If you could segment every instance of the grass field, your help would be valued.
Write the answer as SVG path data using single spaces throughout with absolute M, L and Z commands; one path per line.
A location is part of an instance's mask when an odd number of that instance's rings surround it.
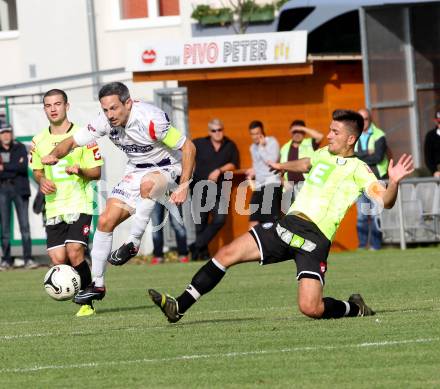
M 0 273 L 0 388 L 50 388 L 58 387 L 81 388 L 167 388 L 225 387 L 244 388 L 259 387 L 282 388 L 440 388 L 440 248 L 335 254 L 331 255 L 327 277 L 326 295 L 344 299 L 354 292 L 360 292 L 378 314 L 373 317 L 318 321 L 300 316 L 296 306 L 295 266 L 292 261 L 264 267 L 248 264 L 231 269 L 219 287 L 204 298 L 177 324 L 169 325 L 162 314 L 146 297 L 146 288 L 153 287 L 175 295 L 183 289 L 200 263 L 151 266 L 131 264 L 121 268 L 109 268 L 107 280 L 107 297 L 97 305 L 98 315 L 86 318 L 75 318 L 76 306 L 69 302 L 55 302 L 48 297 L 42 288 L 42 279 L 46 269 L 13 271 Z

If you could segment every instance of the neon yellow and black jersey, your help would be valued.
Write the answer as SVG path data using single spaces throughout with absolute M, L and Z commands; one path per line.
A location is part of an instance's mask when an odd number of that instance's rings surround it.
M 31 158 L 30 165 L 33 170 L 39 170 L 44 169 L 44 173 L 46 178 L 54 182 L 56 188 L 56 192 L 45 196 L 46 204 L 46 217 L 51 218 L 56 216 L 77 213 L 93 214 L 93 190 L 89 181 L 75 174 L 69 175 L 65 170 L 67 166 L 79 165 L 81 169 L 88 169 L 103 165 L 103 160 L 97 143 L 93 142 L 85 146 L 76 148 L 58 162 L 55 166 L 42 165 L 41 158 L 49 154 L 58 143 L 77 132 L 81 128 L 73 124 L 67 133 L 59 135 L 51 134 L 49 128 L 44 129 L 41 133 L 35 136 L 32 141 Z
M 354 156 L 346 158 L 331 154 L 326 146 L 316 151 L 311 157 L 311 169 L 296 199 L 289 209 L 289 214 L 305 214 L 316 225 L 331 242 L 342 220 L 349 208 L 363 192 L 367 192 L 370 185 L 377 182 L 377 178 L 366 164 Z

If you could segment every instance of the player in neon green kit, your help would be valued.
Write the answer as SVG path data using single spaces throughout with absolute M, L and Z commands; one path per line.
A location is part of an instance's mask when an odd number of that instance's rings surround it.
M 31 154 L 31 165 L 36 181 L 40 184 L 40 189 L 45 195 L 45 201 L 47 244 L 48 255 L 54 265 L 68 263 L 77 270 L 81 278 L 81 285 L 88 285 L 91 281 L 91 275 L 89 267 L 84 258 L 85 251 L 88 241 L 93 210 L 93 190 L 89 184 L 91 180 L 99 180 L 103 163 L 98 146 L 95 142 L 74 150 L 54 166 L 42 165 L 41 158 L 51 152 L 57 144 L 78 131 L 79 127 L 69 121 L 67 117 L 69 106 L 65 92 L 58 89 L 54 89 L 47 92 L 43 98 L 44 110 L 50 123 L 49 127 L 45 129 L 33 138 Z M 95 312 L 92 304 L 83 304 L 76 316 L 88 316 Z
M 179 297 L 175 298 L 150 289 L 149 294 L 155 304 L 159 306 L 170 322 L 177 322 L 189 308 L 203 295 L 209 292 L 220 282 L 228 268 L 239 263 L 258 261 L 263 265 L 294 259 L 297 266 L 298 292 L 298 305 L 301 312 L 310 318 L 340 318 L 346 316 L 365 316 L 374 315 L 374 311 L 367 306 L 359 294 L 352 294 L 346 302 L 329 297 L 323 297 L 324 277 L 327 267 L 327 259 L 332 239 L 344 215 L 360 194 L 364 192 L 376 202 L 377 207 L 374 211 L 392 207 L 396 200 L 399 182 L 414 170 L 411 156 L 403 155 L 395 166 L 391 161 L 388 171 L 389 183 L 386 189 L 382 187 L 366 164 L 354 156 L 354 146 L 363 129 L 363 119 L 357 112 L 346 110 L 333 111 L 333 119 L 328 136 L 329 145 L 316 151 L 311 157 L 283 163 L 268 163 L 275 170 L 309 173 L 303 187 L 286 216 L 276 223 L 266 223 L 258 225 L 223 248 L 193 276 L 191 283 Z

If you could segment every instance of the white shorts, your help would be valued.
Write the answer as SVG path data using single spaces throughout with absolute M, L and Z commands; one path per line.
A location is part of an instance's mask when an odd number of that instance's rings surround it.
M 128 165 L 121 180 L 113 189 L 109 197 L 117 199 L 125 203 L 130 207 L 134 209 L 136 208 L 136 204 L 140 196 L 140 187 L 142 178 L 148 173 L 155 172 L 160 172 L 165 177 L 167 184 L 167 190 L 166 192 L 176 186 L 176 179 L 181 175 L 182 169 L 180 164 L 173 165 L 162 167 L 142 168 L 138 168 L 132 165 Z

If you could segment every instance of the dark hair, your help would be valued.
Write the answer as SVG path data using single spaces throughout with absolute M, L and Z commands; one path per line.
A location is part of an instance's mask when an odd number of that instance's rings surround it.
M 124 103 L 130 98 L 130 94 L 128 89 L 126 85 L 120 82 L 113 82 L 105 85 L 101 88 L 98 96 L 100 101 L 103 97 L 117 95 L 122 103 Z
M 332 116 L 334 121 L 342 122 L 356 137 L 358 139 L 362 133 L 364 124 L 364 120 L 362 116 L 357 112 L 350 110 L 334 110 Z
M 261 128 L 264 134 L 264 127 L 262 122 L 258 120 L 253 120 L 255 121 L 251 121 L 251 123 L 249 125 L 249 130 L 251 130 L 257 128 Z
M 43 95 L 43 104 L 46 97 L 58 95 L 62 96 L 64 103 L 66 103 L 68 102 L 68 98 L 66 93 L 63 90 L 59 89 L 52 89 L 48 91 Z
M 289 128 L 293 127 L 294 126 L 300 126 L 305 127 L 305 121 L 298 119 L 296 120 L 294 120 L 291 124 Z

